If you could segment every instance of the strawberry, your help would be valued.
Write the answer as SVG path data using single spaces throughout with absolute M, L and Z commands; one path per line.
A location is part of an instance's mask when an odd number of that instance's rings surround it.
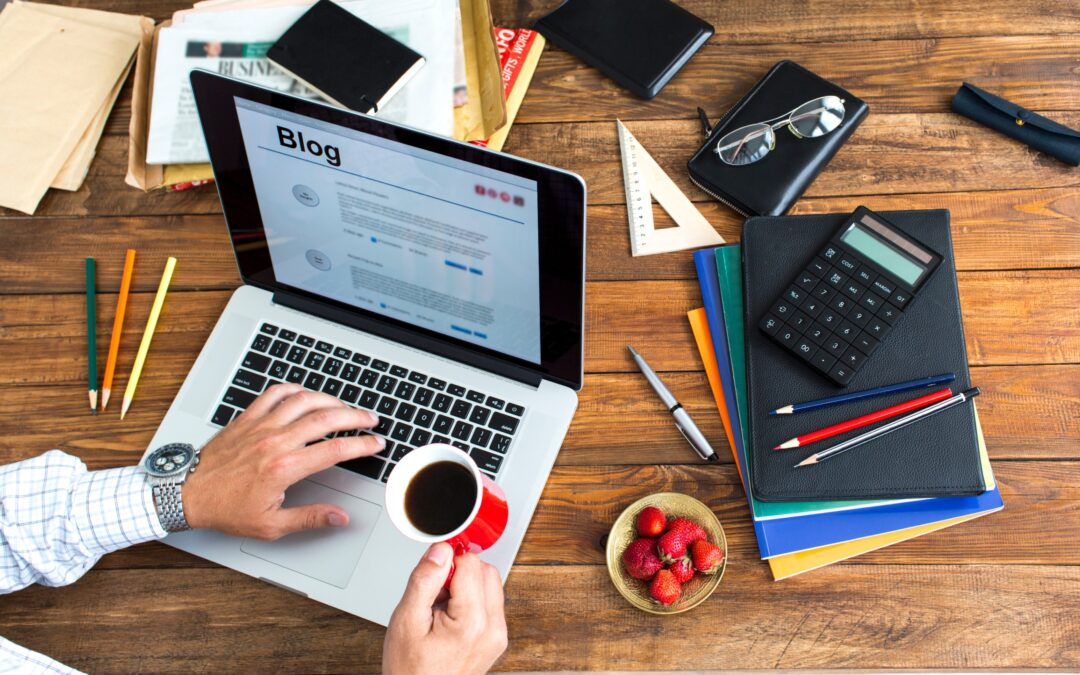
M 701 526 L 691 520 L 684 518 L 675 518 L 668 524 L 668 531 L 678 531 L 683 534 L 683 538 L 687 546 L 691 546 L 695 542 L 707 539 L 707 534 Z
M 657 541 L 657 549 L 660 559 L 666 564 L 670 564 L 685 556 L 687 551 L 687 544 L 684 538 L 684 532 L 680 530 L 674 530 L 670 529 Z
M 693 567 L 698 571 L 704 574 L 713 574 L 719 569 L 724 558 L 723 551 L 717 546 L 707 541 L 698 541 L 693 544 L 692 549 L 692 557 Z
M 680 583 L 687 583 L 694 577 L 695 571 L 692 563 L 689 558 L 681 558 L 675 562 L 668 568 Z
M 644 537 L 658 537 L 665 531 L 667 523 L 666 517 L 662 510 L 654 506 L 648 506 L 638 513 L 636 522 L 638 532 Z
M 653 579 L 649 589 L 651 597 L 660 604 L 667 606 L 671 605 L 677 601 L 681 596 L 682 590 L 681 585 L 675 576 L 670 570 L 662 569 L 656 575 Z
M 624 552 L 622 558 L 624 566 L 628 574 L 637 580 L 650 580 L 658 571 L 662 569 L 663 565 L 656 552 L 656 540 L 651 538 L 639 538 L 630 544 Z

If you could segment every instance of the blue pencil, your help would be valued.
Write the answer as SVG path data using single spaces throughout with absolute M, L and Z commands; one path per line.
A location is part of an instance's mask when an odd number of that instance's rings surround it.
M 820 408 L 853 401 L 943 384 L 952 382 L 956 377 L 955 373 L 945 373 L 938 375 L 879 387 L 861 391 L 847 393 L 807 402 L 791 404 L 772 411 L 768 415 L 786 415 Z

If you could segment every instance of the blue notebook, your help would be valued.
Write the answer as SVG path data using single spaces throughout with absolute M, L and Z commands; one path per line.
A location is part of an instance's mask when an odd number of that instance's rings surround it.
M 871 506 L 867 508 L 805 515 L 761 521 L 755 514 L 752 494 L 747 496 L 762 559 L 808 550 L 964 516 L 996 510 L 1003 506 L 999 488 L 995 485 L 993 489 L 976 496 L 944 497 Z M 746 381 L 735 382 L 731 369 L 731 357 L 726 339 L 717 339 L 718 330 L 744 331 L 744 325 L 734 325 L 740 318 L 728 314 L 729 323 L 725 324 L 719 278 L 716 272 L 715 257 L 722 249 L 695 252 L 695 259 L 707 315 L 709 319 L 722 381 L 731 379 L 733 389 L 739 389 L 744 401 Z M 734 436 L 744 472 L 749 470 L 745 436 L 741 431 Z M 726 279 L 725 284 L 739 284 L 740 288 L 725 288 L 725 292 L 741 295 L 742 289 L 739 277 Z M 712 270 L 711 277 L 699 260 L 708 257 Z M 738 255 L 738 246 L 731 246 L 728 253 Z M 714 328 L 712 315 L 717 315 L 720 321 Z M 733 415 L 733 433 L 737 415 Z M 725 398 L 729 394 L 725 384 Z M 727 400 L 738 400 L 733 396 Z
M 697 272 L 710 332 L 718 365 L 722 387 L 726 401 L 736 402 L 736 391 L 726 338 L 727 334 L 717 267 L 713 249 L 703 249 L 694 252 L 694 260 Z M 737 446 L 741 445 L 744 436 L 741 423 L 735 411 L 729 411 L 732 431 Z M 749 478 L 745 469 L 742 469 L 744 485 L 749 485 Z M 741 458 L 743 455 L 741 448 L 737 447 Z M 755 505 L 751 502 L 752 512 Z

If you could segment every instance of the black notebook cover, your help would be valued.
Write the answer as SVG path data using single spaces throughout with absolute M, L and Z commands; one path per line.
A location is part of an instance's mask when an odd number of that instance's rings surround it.
M 329 0 L 319 0 L 289 28 L 267 52 L 270 61 L 335 104 L 364 113 L 376 111 L 425 64 L 422 56 Z
M 786 213 L 832 159 L 869 113 L 866 103 L 836 83 L 829 81 L 788 59 L 776 63 L 760 81 L 715 124 L 707 139 L 688 162 L 688 172 L 695 183 L 745 215 L 777 216 Z M 777 130 L 775 147 L 762 160 L 747 165 L 733 166 L 723 163 L 714 151 L 720 140 L 730 132 L 743 126 L 776 118 L 813 99 L 831 95 L 844 99 L 845 113 L 843 122 L 831 133 L 815 138 L 797 138 L 785 127 Z
M 755 497 L 764 501 L 856 500 L 971 495 L 984 491 L 973 403 L 962 403 L 816 465 L 794 468 L 801 459 L 872 428 L 868 427 L 800 448 L 776 451 L 771 449 L 781 442 L 936 390 L 931 388 L 883 396 L 792 415 L 768 416 L 768 412 L 784 405 L 950 372 L 958 376 L 951 386 L 954 393 L 971 387 L 947 210 L 882 212 L 887 220 L 944 256 L 942 263 L 915 296 L 907 310 L 845 390 L 839 388 L 761 333 L 757 324 L 792 279 L 820 251 L 849 214 L 751 218 L 745 222 L 742 233 L 751 482 Z
M 707 23 L 669 0 L 567 0 L 557 8 L 537 21 L 534 28 L 551 42 L 598 69 L 619 84 L 643 99 L 652 99 L 713 34 L 713 28 Z

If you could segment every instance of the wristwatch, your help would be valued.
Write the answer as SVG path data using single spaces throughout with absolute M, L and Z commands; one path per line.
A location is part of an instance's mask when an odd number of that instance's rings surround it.
M 189 473 L 195 471 L 199 461 L 199 450 L 189 444 L 175 443 L 165 445 L 153 450 L 148 450 L 140 462 L 140 467 L 148 476 L 161 525 L 168 533 L 184 531 L 191 529 L 184 514 L 181 489 Z

